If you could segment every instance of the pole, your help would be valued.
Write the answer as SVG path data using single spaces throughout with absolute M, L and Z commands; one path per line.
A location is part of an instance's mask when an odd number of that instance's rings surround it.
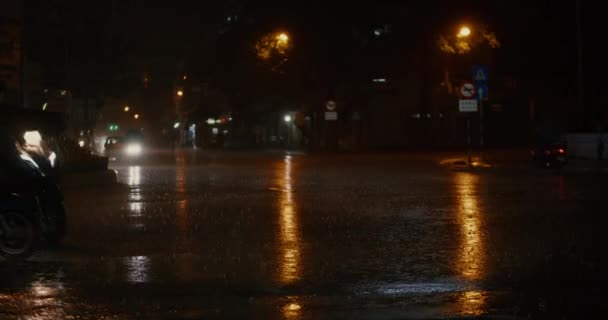
M 480 143 L 479 147 L 480 159 L 483 159 L 484 138 L 484 134 L 483 119 L 484 121 L 483 114 L 483 99 L 480 91 L 479 104 L 479 118 L 480 116 L 479 123 L 479 131 L 480 137 L 479 139 Z
M 471 121 L 470 116 L 467 116 L 467 144 L 468 148 L 467 155 L 467 164 L 470 168 L 472 163 L 471 157 L 472 159 L 472 155 L 471 136 Z
M 577 84 L 578 88 L 577 101 L 578 106 L 577 106 L 581 116 L 579 125 L 584 127 L 580 129 L 585 129 L 584 126 L 586 126 L 588 117 L 586 113 L 585 107 L 584 94 L 584 84 L 583 61 L 583 49 L 582 26 L 581 0 L 576 0 L 576 13 L 577 35 Z
M 18 87 L 19 85 L 18 98 L 18 103 L 20 108 L 25 108 L 25 70 L 24 72 L 25 64 L 25 58 L 26 56 L 25 51 L 26 47 L 25 43 L 26 37 L 25 30 L 26 32 L 25 25 L 26 20 L 25 17 L 25 0 L 20 3 L 20 17 L 21 21 L 19 28 L 19 51 L 18 74 L 19 80 Z

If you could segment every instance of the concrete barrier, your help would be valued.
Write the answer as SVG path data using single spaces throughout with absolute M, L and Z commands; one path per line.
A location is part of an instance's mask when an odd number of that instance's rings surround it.
M 598 138 L 600 138 L 604 146 L 603 159 L 608 159 L 608 133 L 603 133 L 599 134 L 595 133 L 573 133 L 567 135 L 567 139 L 568 153 L 569 157 L 584 159 L 597 159 Z

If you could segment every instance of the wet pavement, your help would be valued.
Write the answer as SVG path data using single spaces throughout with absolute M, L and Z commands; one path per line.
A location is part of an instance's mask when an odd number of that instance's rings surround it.
M 445 170 L 425 154 L 315 155 L 273 153 L 186 152 L 156 154 L 140 162 L 112 164 L 119 174 L 120 187 L 65 189 L 70 233 L 62 248 L 40 250 L 28 261 L 15 265 L 0 264 L 0 319 L 217 319 L 224 318 L 297 319 L 558 318 L 562 319 L 603 318 L 608 308 L 604 305 L 607 265 L 605 216 L 608 211 L 606 176 L 591 174 L 568 174 L 547 170 L 463 172 Z

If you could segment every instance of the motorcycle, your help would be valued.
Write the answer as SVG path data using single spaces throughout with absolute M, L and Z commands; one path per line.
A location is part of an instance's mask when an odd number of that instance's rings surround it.
M 54 245 L 60 243 L 66 235 L 66 218 L 62 193 L 52 174 L 55 166 L 56 156 L 43 142 L 39 131 L 28 131 L 23 134 L 23 139 L 17 139 L 13 136 L 4 136 L 2 150 L 4 157 L 2 165 L 3 172 L 0 190 L 0 255 L 9 260 L 19 260 L 29 257 L 41 241 Z

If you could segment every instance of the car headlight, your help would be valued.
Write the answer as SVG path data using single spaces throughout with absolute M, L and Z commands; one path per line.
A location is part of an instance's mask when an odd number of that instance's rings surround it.
M 141 154 L 143 149 L 141 145 L 139 144 L 129 144 L 126 148 L 126 153 L 129 155 L 133 156 Z

